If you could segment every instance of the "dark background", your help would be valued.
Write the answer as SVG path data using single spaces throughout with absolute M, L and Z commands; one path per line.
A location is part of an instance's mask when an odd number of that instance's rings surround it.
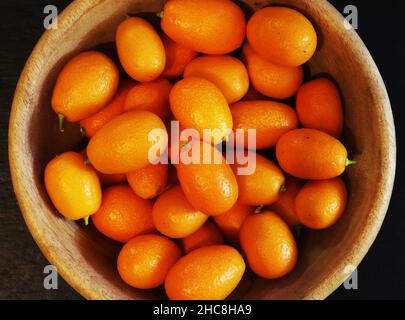
M 54 3 L 60 11 L 72 1 L 66 0 L 0 0 L 0 33 L 1 37 L 0 66 L 0 281 L 0 299 L 81 299 L 81 296 L 60 278 L 58 290 L 44 290 L 43 285 L 43 269 L 48 263 L 33 240 L 23 220 L 12 189 L 7 158 L 7 141 L 8 121 L 14 90 L 20 73 L 32 49 L 44 30 L 42 23 L 45 16 L 42 12 L 45 5 Z M 359 290 L 346 290 L 341 286 L 329 299 L 405 299 L 405 251 L 401 232 L 405 235 L 405 207 L 401 198 L 405 191 L 404 178 L 404 154 L 401 147 L 405 137 L 400 121 L 405 118 L 405 70 L 404 66 L 405 50 L 403 31 L 405 30 L 403 13 L 405 8 L 404 0 L 369 1 L 365 0 L 331 0 L 341 13 L 346 5 L 356 5 L 359 13 L 359 27 L 358 32 L 373 56 L 385 81 L 392 105 L 396 126 L 398 157 L 396 181 L 390 207 L 380 233 L 371 249 L 359 267 L 358 272 Z

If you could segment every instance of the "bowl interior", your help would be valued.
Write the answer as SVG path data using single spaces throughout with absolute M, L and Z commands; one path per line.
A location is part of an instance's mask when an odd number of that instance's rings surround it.
M 332 228 L 322 231 L 304 231 L 300 241 L 299 262 L 295 270 L 284 278 L 272 281 L 260 279 L 248 272 L 231 298 L 262 299 L 299 299 L 324 298 L 337 288 L 358 264 L 368 250 L 380 227 L 386 211 L 391 192 L 395 166 L 395 142 L 393 122 L 388 98 L 382 80 L 368 52 L 353 30 L 345 29 L 342 16 L 325 0 L 304 0 L 300 1 L 284 0 L 245 0 L 237 2 L 248 12 L 272 4 L 286 5 L 302 11 L 315 25 L 320 39 L 318 51 L 308 66 L 308 72 L 312 77 L 325 72 L 338 83 L 342 93 L 345 109 L 345 131 L 343 140 L 348 147 L 350 158 L 359 161 L 354 167 L 348 168 L 346 178 L 350 191 L 348 207 L 342 219 Z M 116 25 L 125 18 L 127 13 L 156 12 L 161 11 L 164 1 L 160 0 L 77 0 L 60 15 L 58 29 L 47 32 L 40 40 L 22 74 L 16 93 L 10 123 L 10 161 L 14 186 L 24 216 L 32 234 L 43 252 L 64 278 L 86 298 L 103 299 L 148 299 L 165 297 L 163 290 L 136 290 L 124 284 L 120 279 L 116 270 L 116 258 L 121 245 L 113 242 L 100 235 L 92 226 L 85 227 L 81 224 L 66 220 L 56 213 L 45 191 L 43 181 L 43 168 L 55 154 L 74 148 L 79 148 L 82 140 L 77 125 L 68 125 L 64 133 L 58 132 L 56 117 L 50 106 L 50 96 L 57 74 L 69 58 L 81 51 L 96 47 L 114 53 L 113 45 L 100 45 L 113 41 Z

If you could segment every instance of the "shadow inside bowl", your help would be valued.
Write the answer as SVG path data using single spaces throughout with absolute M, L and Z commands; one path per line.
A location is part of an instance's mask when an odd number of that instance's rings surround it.
M 51 92 L 58 73 L 69 58 L 79 52 L 93 48 L 110 51 L 116 27 L 125 17 L 127 13 L 148 12 L 160 12 L 164 1 L 120 0 L 78 0 L 71 4 L 60 16 L 58 29 L 47 32 L 38 44 L 26 66 L 19 82 L 13 105 L 10 127 L 10 163 L 15 191 L 26 222 L 34 238 L 50 262 L 57 266 L 59 273 L 83 296 L 90 299 L 164 299 L 163 289 L 149 290 L 137 290 L 126 285 L 120 280 L 116 267 L 116 258 L 121 245 L 112 241 L 101 235 L 91 226 L 86 228 L 79 222 L 68 221 L 57 214 L 46 193 L 43 182 L 43 173 L 46 163 L 58 153 L 78 148 L 83 142 L 78 125 L 67 124 L 64 134 L 58 131 L 56 115 L 52 111 L 50 105 Z M 312 20 L 321 40 L 319 49 L 306 68 L 310 76 L 327 73 L 338 83 L 342 93 L 346 116 L 343 140 L 348 147 L 350 158 L 357 161 L 356 165 L 348 168 L 345 178 L 350 190 L 347 210 L 338 223 L 329 229 L 321 231 L 305 231 L 300 239 L 298 264 L 292 273 L 280 279 L 274 280 L 259 279 L 249 271 L 230 298 L 257 299 L 323 299 L 338 287 L 348 275 L 345 270 L 348 265 L 357 266 L 370 247 L 381 225 L 389 202 L 395 170 L 395 134 L 389 102 L 383 82 L 368 52 L 353 30 L 344 30 L 342 18 L 330 4 L 322 0 L 304 0 L 299 2 L 291 0 L 244 0 L 245 6 L 255 9 L 274 3 L 295 7 Z

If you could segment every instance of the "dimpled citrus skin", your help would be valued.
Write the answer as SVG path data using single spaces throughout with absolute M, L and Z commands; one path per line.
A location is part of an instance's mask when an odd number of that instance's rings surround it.
M 248 264 L 253 271 L 259 276 L 268 279 L 273 279 L 281 277 L 292 271 L 296 264 L 298 253 L 296 242 L 288 226 L 276 213 L 269 211 L 264 212 L 247 217 L 240 231 L 240 241 L 242 248 L 246 255 Z
M 208 215 L 217 215 L 225 212 L 231 208 L 235 203 L 238 197 L 238 187 L 236 179 L 231 168 L 221 153 L 211 145 L 204 142 L 193 142 L 188 152 L 183 148 L 180 153 L 180 161 L 183 153 L 191 154 L 195 144 L 200 144 L 200 154 L 196 150 L 194 154 L 199 155 L 199 163 L 183 163 L 183 161 L 176 165 L 177 172 L 181 187 L 186 197 L 193 207 Z M 210 163 L 204 163 L 203 159 L 211 153 L 211 159 Z M 214 162 L 214 157 L 221 159 L 219 163 Z
M 184 77 L 196 76 L 204 78 L 210 81 L 219 88 L 227 100 L 228 103 L 233 103 L 239 100 L 247 93 L 249 86 L 249 76 L 245 66 L 242 62 L 234 57 L 227 55 L 213 55 L 211 56 L 205 55 L 192 60 L 186 67 L 184 71 Z
M 280 138 L 276 146 L 276 157 L 282 169 L 291 175 L 301 179 L 318 180 L 333 178 L 343 173 L 346 167 L 347 155 L 347 150 L 341 142 L 333 137 L 323 132 L 313 129 L 302 128 L 290 131 Z
M 74 220 L 80 219 L 93 214 L 97 211 L 100 206 L 102 197 L 100 183 L 97 174 L 93 168 L 85 164 L 85 159 L 81 154 L 74 152 L 66 152 L 51 160 L 46 166 L 44 179 L 47 192 L 57 210 L 64 216 Z
M 141 18 L 136 17 L 132 17 L 121 22 L 116 31 L 116 43 L 118 54 L 121 64 L 126 72 L 134 79 L 141 82 L 151 81 L 159 77 L 165 67 L 166 59 L 164 46 L 158 34 L 149 22 Z
M 138 84 L 133 87 L 129 92 L 125 100 L 124 105 L 124 110 L 146 110 L 154 113 L 159 116 L 163 120 L 165 120 L 169 114 L 170 110 L 169 100 L 169 96 L 172 86 L 167 79 L 160 78 L 153 81 Z
M 165 126 L 161 119 L 153 113 L 146 111 L 129 111 L 118 116 L 108 123 L 102 128 L 91 138 L 87 147 L 87 154 L 92 164 L 97 170 L 107 174 L 120 173 L 127 173 L 143 167 L 156 160 L 160 156 L 158 155 L 149 161 L 148 156 L 150 148 L 156 144 L 162 147 L 163 151 L 167 145 L 167 139 L 160 139 L 149 141 L 148 136 L 151 131 L 155 129 L 164 130 L 161 132 L 166 132 Z
M 285 104 L 277 102 L 271 101 L 255 100 L 257 101 L 242 101 L 231 105 L 231 110 L 234 126 L 234 130 L 239 129 L 243 129 L 245 134 L 245 149 L 247 146 L 247 129 L 256 129 L 256 145 L 257 149 L 265 149 L 275 146 L 279 138 L 285 133 L 298 127 L 298 120 L 294 109 Z
M 247 42 L 243 48 L 243 56 L 246 63 L 252 85 L 258 91 L 269 98 L 282 99 L 286 99 L 291 97 L 296 94 L 304 78 L 303 68 L 301 66 L 293 67 L 276 65 L 266 60 L 255 52 Z
M 332 226 L 341 216 L 344 212 L 347 201 L 347 192 L 345 184 L 340 177 L 336 178 L 318 181 L 309 181 L 302 187 L 295 200 L 295 207 L 298 217 L 302 224 L 312 229 L 323 229 Z
M 197 57 L 198 53 L 191 49 L 185 47 L 170 39 L 167 35 L 163 34 L 161 36 L 165 48 L 166 60 L 166 64 L 162 76 L 168 79 L 174 79 L 182 75 L 187 64 L 192 60 Z
M 136 195 L 128 185 L 123 184 L 110 187 L 103 191 L 102 199 L 102 203 L 98 211 L 91 216 L 95 227 L 104 235 L 114 240 L 121 242 L 125 242 L 138 235 L 148 233 L 154 231 L 152 216 L 152 201 L 142 199 Z
M 254 172 L 250 174 L 238 174 L 237 169 L 246 165 L 233 164 L 232 167 L 238 184 L 239 192 L 239 196 L 238 200 L 242 203 L 252 206 L 268 205 L 278 200 L 281 188 L 285 182 L 285 177 L 279 167 L 270 160 L 258 154 L 256 154 L 252 151 L 248 151 L 253 155 L 250 157 L 256 157 L 256 164 Z
M 160 163 L 155 164 L 149 164 L 148 166 L 138 169 L 127 174 L 127 179 L 129 184 L 136 194 L 140 197 L 144 199 L 150 199 L 154 198 L 158 195 L 163 191 L 167 184 L 168 178 L 168 164 Z
M 86 136 L 90 138 L 107 123 L 115 117 L 120 114 L 124 111 L 124 103 L 127 95 L 130 90 L 135 84 L 135 82 L 128 80 L 122 80 L 120 84 L 117 92 L 115 96 L 111 102 L 105 107 L 96 113 L 87 118 L 80 121 L 80 127 L 84 129 Z
M 292 228 L 301 224 L 297 216 L 295 208 L 295 199 L 303 184 L 303 181 L 292 177 L 291 176 L 287 176 L 285 184 L 285 190 L 279 194 L 279 199 L 274 203 L 268 207 L 268 209 L 275 212 Z
M 327 133 L 335 137 L 339 137 L 342 132 L 344 118 L 342 102 L 341 100 L 339 91 L 333 82 L 325 78 L 320 78 L 311 81 L 305 84 L 299 89 L 296 100 L 296 108 L 298 117 L 301 124 L 305 127 L 319 130 Z
M 225 244 L 223 237 L 219 229 L 215 224 L 208 220 L 203 226 L 193 233 L 181 239 L 180 238 L 180 242 L 184 252 L 187 253 L 193 250 L 204 247 L 208 246 Z
M 240 229 L 243 223 L 248 216 L 254 213 L 254 209 L 252 207 L 239 202 L 237 202 L 230 210 L 224 213 L 213 218 L 215 222 L 221 230 L 225 237 L 232 245 L 237 246 L 239 245 L 239 235 Z
M 102 53 L 94 51 L 88 51 L 77 55 L 67 62 L 59 74 L 52 94 L 51 103 L 53 110 L 57 113 L 64 116 L 68 121 L 74 122 L 79 121 L 92 115 L 104 107 L 113 97 L 117 90 L 119 82 L 119 72 L 113 61 L 109 57 Z
M 165 282 L 165 289 L 168 296 L 171 300 L 221 300 L 226 298 L 236 287 L 240 281 L 245 271 L 245 264 L 242 257 L 238 251 L 230 246 L 220 245 L 210 246 L 197 249 L 192 251 L 178 260 L 168 273 Z
M 250 44 L 255 51 L 271 62 L 276 64 L 288 66 L 298 66 L 303 64 L 309 60 L 313 55 L 317 46 L 317 37 L 316 32 L 311 22 L 303 15 L 298 11 L 285 7 L 274 7 L 266 7 L 254 13 L 247 25 L 247 37 Z
M 157 230 L 168 237 L 175 238 L 182 238 L 191 234 L 200 228 L 208 218 L 208 216 L 193 208 L 186 198 L 180 186 L 177 185 L 171 188 L 160 195 L 154 204 L 152 213 L 154 224 Z
M 228 0 L 168 0 L 164 6 L 161 24 L 162 30 L 173 40 L 184 46 L 199 52 L 209 54 L 225 54 L 231 52 L 240 47 L 245 37 L 246 21 L 243 11 L 234 3 Z
M 159 235 L 141 235 L 127 242 L 121 250 L 118 257 L 117 265 L 119 273 L 123 281 L 132 286 L 139 289 L 146 289 L 155 288 L 163 284 L 168 271 L 181 256 L 181 252 L 177 245 L 171 240 Z
M 226 99 L 220 90 L 211 82 L 203 78 L 197 77 L 188 77 L 176 83 L 170 93 L 170 104 L 171 110 L 174 116 L 180 123 L 183 128 L 192 128 L 197 130 L 203 138 L 203 129 L 217 129 L 219 132 L 212 132 L 212 142 L 216 144 L 224 140 L 228 135 L 232 129 L 232 116 Z

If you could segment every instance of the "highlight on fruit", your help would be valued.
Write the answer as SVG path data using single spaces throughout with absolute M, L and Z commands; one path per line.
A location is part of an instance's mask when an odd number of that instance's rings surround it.
M 344 178 L 347 171 L 355 171 L 361 161 L 345 142 L 344 94 L 337 82 L 314 74 L 309 77 L 302 72 L 316 51 L 318 39 L 315 28 L 306 16 L 294 9 L 276 6 L 259 9 L 249 18 L 235 2 L 228 0 L 168 0 L 159 11 L 161 30 L 157 30 L 152 22 L 140 17 L 128 17 L 117 26 L 115 40 L 118 59 L 100 51 L 90 50 L 77 54 L 63 65 L 55 83 L 50 104 L 55 113 L 55 132 L 61 140 L 68 138 L 70 130 L 63 130 L 66 122 L 78 123 L 77 129 L 82 131 L 80 148 L 53 155 L 44 169 L 43 179 L 50 203 L 66 219 L 92 224 L 99 233 L 117 244 L 116 265 L 122 284 L 138 289 L 162 288 L 169 299 L 226 299 L 240 286 L 247 274 L 273 281 L 292 273 L 301 256 L 299 251 L 312 249 L 300 245 L 302 240 L 294 228 L 307 228 L 314 232 L 331 227 L 345 217 L 346 207 L 351 195 Z M 83 227 L 76 232 L 91 232 Z

